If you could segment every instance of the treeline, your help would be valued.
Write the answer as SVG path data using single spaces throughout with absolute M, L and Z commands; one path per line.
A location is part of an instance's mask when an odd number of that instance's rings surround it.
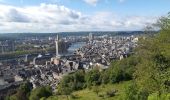
M 52 90 L 50 86 L 38 87 L 35 89 L 33 89 L 33 87 L 31 83 L 30 82 L 26 82 L 24 83 L 18 88 L 14 94 L 10 96 L 11 95 L 7 95 L 4 99 L 5 100 L 40 100 L 41 97 L 48 97 L 52 95 Z
M 144 31 L 93 31 L 85 32 L 81 31 L 83 32 L 68 32 L 52 33 L 3 33 L 5 34 L 1 33 L 0 36 L 0 41 L 11 40 L 15 40 L 31 37 L 37 37 L 41 38 L 48 37 L 56 37 L 58 33 L 59 35 L 59 36 L 63 37 L 70 36 L 86 36 L 90 33 L 94 33 L 93 34 L 98 36 L 99 35 L 104 35 L 108 34 L 109 35 L 114 35 L 112 36 L 117 35 L 137 35 L 144 34 Z M 158 31 L 153 31 L 154 33 Z

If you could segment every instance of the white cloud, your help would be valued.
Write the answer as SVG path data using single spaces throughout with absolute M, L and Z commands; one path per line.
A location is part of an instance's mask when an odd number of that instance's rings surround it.
M 42 4 L 38 6 L 17 7 L 14 6 L 4 5 L 1 4 L 0 7 L 0 32 L 50 32 L 71 31 L 101 31 L 128 30 L 141 29 L 147 24 L 152 23 L 156 21 L 156 18 L 152 17 L 142 16 L 126 16 L 122 17 L 118 16 L 117 15 L 110 12 L 97 12 L 91 15 L 87 15 L 83 14 L 82 13 L 68 8 L 64 6 L 60 6 L 55 4 Z
M 99 0 L 84 0 L 85 2 L 91 5 L 95 6 Z
M 97 4 L 100 0 L 82 0 L 89 4 L 93 6 L 96 6 Z M 116 0 L 121 3 L 122 3 L 126 1 L 127 0 Z M 111 1 L 109 0 L 103 0 L 105 3 L 109 3 Z

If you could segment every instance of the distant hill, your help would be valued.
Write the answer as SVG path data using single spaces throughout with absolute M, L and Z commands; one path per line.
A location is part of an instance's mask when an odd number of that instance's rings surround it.
M 90 33 L 92 33 L 97 36 L 102 35 L 113 35 L 111 36 L 122 35 L 128 36 L 131 35 L 138 35 L 146 33 L 143 31 L 97 31 L 93 32 L 87 31 L 89 32 L 67 32 L 51 33 L 1 33 L 0 36 L 0 41 L 7 40 L 12 39 L 10 40 L 21 39 L 31 37 L 49 37 L 49 36 L 53 37 L 57 35 L 58 33 L 61 37 L 72 36 L 86 36 Z M 155 33 L 157 32 L 152 32 Z

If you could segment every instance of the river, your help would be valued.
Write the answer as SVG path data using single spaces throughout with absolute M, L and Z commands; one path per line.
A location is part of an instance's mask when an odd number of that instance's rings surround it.
M 80 48 L 81 48 L 81 47 L 86 45 L 86 42 L 78 42 L 74 43 L 69 47 L 68 52 L 72 52 L 72 53 L 76 50 Z
M 69 52 L 62 54 L 60 55 L 67 55 L 74 54 L 75 50 L 80 49 L 78 48 L 82 48 L 81 47 L 86 45 L 86 42 L 78 42 L 74 43 L 69 47 L 67 51 Z

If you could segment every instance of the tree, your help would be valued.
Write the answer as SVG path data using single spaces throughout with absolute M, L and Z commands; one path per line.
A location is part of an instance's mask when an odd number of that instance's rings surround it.
M 85 72 L 82 70 L 77 71 L 75 74 L 73 74 L 74 81 L 73 79 L 74 87 L 73 89 L 75 90 L 79 90 L 84 88 L 85 86 Z
M 131 84 L 125 88 L 125 95 L 124 99 L 127 100 L 138 100 L 138 94 L 137 96 L 138 90 L 136 85 L 132 83 L 133 84 Z
M 140 90 L 135 81 L 131 81 L 133 82 L 129 84 L 129 85 L 125 87 L 125 93 L 124 100 L 147 100 L 147 99 L 149 95 L 149 93 L 148 92 L 144 90 Z
M 52 96 L 52 90 L 50 86 L 44 86 L 40 87 L 35 88 L 37 89 L 32 90 L 30 95 L 29 100 L 38 100 L 43 97 L 47 97 Z
M 101 82 L 101 83 L 106 84 L 110 82 L 109 78 L 110 74 L 110 71 L 108 70 L 103 71 L 101 73 L 101 78 L 100 76 L 101 80 L 100 78 Z
M 110 82 L 113 83 L 127 80 L 131 80 L 133 76 L 133 74 L 135 71 L 135 67 L 139 61 L 140 60 L 136 57 L 132 56 L 131 57 L 124 59 L 120 61 L 116 61 L 112 62 L 110 69 L 109 67 L 110 75 Z
M 101 74 L 100 74 L 99 70 L 95 69 L 90 71 L 86 74 L 85 78 L 87 86 L 87 87 L 91 88 L 89 87 L 99 85 L 101 84 L 101 79 L 100 81 L 101 77 L 100 79 Z
M 10 100 L 28 100 L 30 92 L 31 92 L 32 88 L 32 84 L 30 82 L 26 82 L 22 84 L 17 91 L 17 93 L 11 96 L 10 95 Z
M 139 91 L 145 90 L 145 93 L 154 94 L 152 93 L 157 93 L 159 99 L 162 95 L 163 94 L 168 93 L 170 90 L 170 77 L 169 79 L 170 73 L 170 33 L 169 35 L 170 29 L 170 13 L 168 16 L 164 17 L 161 18 L 158 22 L 158 24 L 161 30 L 160 29 L 160 33 L 153 37 L 151 37 L 140 42 L 136 52 L 136 56 L 140 57 L 140 63 L 137 64 L 135 73 L 134 74 L 134 78 L 136 81 L 137 86 L 139 87 Z
M 73 91 L 83 89 L 85 85 L 85 77 L 84 79 L 85 75 L 85 74 L 83 70 L 80 70 L 76 72 L 63 77 L 63 78 L 58 86 L 58 91 L 59 93 L 64 95 L 68 95 Z

